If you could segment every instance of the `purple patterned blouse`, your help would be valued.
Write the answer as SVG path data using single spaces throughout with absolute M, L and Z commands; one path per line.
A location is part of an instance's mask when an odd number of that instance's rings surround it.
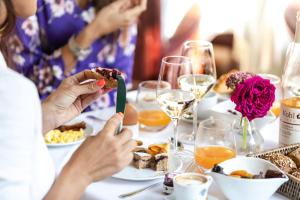
M 90 1 L 88 8 L 82 9 L 77 5 L 76 0 L 38 0 L 38 7 L 37 14 L 25 20 L 18 19 L 15 34 L 9 38 L 9 46 L 12 53 L 12 60 L 18 70 L 36 83 L 41 99 L 46 98 L 52 91 L 56 89 L 61 82 L 65 78 L 64 71 L 64 64 L 61 54 L 61 47 L 68 43 L 71 36 L 79 33 L 95 16 L 95 11 Z M 72 74 L 78 73 L 80 71 L 98 66 L 109 68 L 116 68 L 125 73 L 127 86 L 130 87 L 137 30 L 135 25 L 128 28 L 120 30 L 115 33 L 100 38 L 92 44 L 92 52 L 85 60 L 77 61 Z M 115 105 L 115 101 L 116 91 L 113 91 L 108 94 L 104 95 L 89 107 L 93 110 Z

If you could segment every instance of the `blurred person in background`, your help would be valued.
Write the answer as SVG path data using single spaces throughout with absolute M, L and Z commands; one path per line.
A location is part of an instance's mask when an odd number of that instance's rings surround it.
M 138 37 L 134 67 L 134 79 L 138 82 L 142 80 L 157 79 L 159 72 L 162 57 L 169 55 L 181 55 L 181 48 L 184 41 L 198 39 L 198 33 L 200 18 L 199 6 L 196 0 L 152 0 L 148 1 L 147 10 L 142 14 L 138 28 Z
M 8 39 L 8 48 L 13 63 L 9 63 L 35 83 L 38 89 L 40 97 L 43 100 L 56 89 L 61 82 L 67 77 L 83 70 L 92 68 L 98 66 L 109 68 L 116 68 L 125 74 L 127 86 L 130 87 L 132 79 L 133 64 L 135 45 L 137 32 L 136 27 L 136 23 L 140 14 L 146 9 L 147 0 L 49 0 L 38 0 L 37 14 L 26 19 L 18 18 L 16 23 L 15 34 Z M 89 111 L 114 105 L 116 90 L 106 94 L 90 106 Z

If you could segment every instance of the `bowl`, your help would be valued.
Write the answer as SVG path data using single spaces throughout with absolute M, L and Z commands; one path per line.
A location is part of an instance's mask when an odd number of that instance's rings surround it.
M 226 197 L 231 200 L 266 200 L 270 198 L 277 190 L 282 184 L 288 181 L 288 178 L 285 174 L 283 178 L 255 179 L 250 179 L 238 178 L 214 172 L 209 173 L 214 179 L 214 180 L 220 188 Z M 284 174 L 283 171 L 271 163 L 265 160 L 259 158 L 243 157 L 235 157 L 237 158 L 230 159 L 219 164 L 224 170 L 224 174 L 229 174 L 233 171 L 238 170 L 245 170 L 252 174 L 258 174 L 262 171 L 264 175 L 267 170 L 274 170 L 279 171 Z

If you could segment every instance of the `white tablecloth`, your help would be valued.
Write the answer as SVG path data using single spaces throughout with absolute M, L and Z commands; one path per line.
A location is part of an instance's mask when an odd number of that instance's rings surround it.
M 125 181 L 112 178 L 108 178 L 108 179 L 97 182 L 90 185 L 87 189 L 82 199 L 91 200 L 119 200 L 118 196 L 121 194 L 130 192 L 149 185 L 158 181 L 135 182 L 133 181 Z M 67 161 L 74 151 L 78 146 L 73 146 L 60 147 L 52 148 L 48 148 L 54 160 L 56 168 L 58 174 L 61 168 Z M 265 140 L 264 148 L 267 149 L 276 148 L 278 141 L 278 122 L 276 121 L 273 123 L 268 125 L 261 130 L 261 132 Z M 159 200 L 164 199 L 165 195 L 162 194 L 162 185 L 158 185 L 150 189 L 132 197 L 125 199 L 136 200 Z M 89 119 L 86 119 L 85 115 L 95 115 L 105 119 L 107 119 L 114 113 L 114 108 L 109 108 L 104 110 L 95 112 L 85 113 L 78 117 L 82 119 L 93 126 L 95 133 L 100 130 L 104 123 Z M 171 135 L 173 130 L 171 125 L 161 132 L 157 133 L 152 133 L 140 132 L 139 137 L 144 141 L 154 142 L 167 140 L 167 138 Z M 225 199 L 221 192 L 218 188 L 217 185 L 213 184 L 210 190 L 210 194 L 220 200 L 224 200 Z M 271 199 L 273 200 L 288 199 L 278 194 L 275 194 Z

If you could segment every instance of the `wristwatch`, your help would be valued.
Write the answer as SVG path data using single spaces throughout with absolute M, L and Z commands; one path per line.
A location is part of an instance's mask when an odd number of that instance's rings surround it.
M 91 47 L 85 48 L 81 48 L 79 44 L 76 42 L 74 34 L 69 40 L 68 45 L 70 50 L 76 59 L 81 61 L 87 58 L 92 51 L 92 48 Z

